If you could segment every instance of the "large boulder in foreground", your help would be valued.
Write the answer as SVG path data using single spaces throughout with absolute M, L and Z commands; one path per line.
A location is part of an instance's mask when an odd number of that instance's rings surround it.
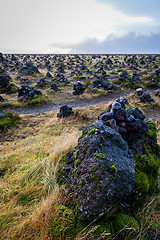
M 75 149 L 66 153 L 62 159 L 62 164 L 59 169 L 58 179 L 59 183 L 63 183 L 74 196 L 75 202 L 75 211 L 77 218 L 81 220 L 86 219 L 92 220 L 99 216 L 103 215 L 108 208 L 115 203 L 120 202 L 124 208 L 125 212 L 127 203 L 127 211 L 132 212 L 143 202 L 145 202 L 146 196 L 154 193 L 157 187 L 158 171 L 160 164 L 160 148 L 157 142 L 157 133 L 156 124 L 153 119 L 147 119 L 140 109 L 126 107 L 128 100 L 124 98 L 117 100 L 110 105 L 108 111 L 101 114 L 96 122 L 92 125 L 84 129 L 78 140 L 78 144 Z
M 107 208 L 112 204 L 118 201 L 129 194 L 133 190 L 135 179 L 135 173 L 134 166 L 135 164 L 133 156 L 129 152 L 126 142 L 122 138 L 120 134 L 111 128 L 104 125 L 102 121 L 97 121 L 91 126 L 84 130 L 80 138 L 77 146 L 75 152 L 71 151 L 66 154 L 62 174 L 71 184 L 72 192 L 73 190 L 75 196 L 77 216 L 79 219 L 94 218 L 104 213 Z

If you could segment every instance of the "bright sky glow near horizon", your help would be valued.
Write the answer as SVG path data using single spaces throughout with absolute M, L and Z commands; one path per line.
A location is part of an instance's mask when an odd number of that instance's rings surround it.
M 1 11 L 0 18 L 1 33 L 0 40 L 0 52 L 5 53 L 160 53 L 160 0 L 85 0 L 29 0 L 25 1 L 19 0 L 0 0 Z

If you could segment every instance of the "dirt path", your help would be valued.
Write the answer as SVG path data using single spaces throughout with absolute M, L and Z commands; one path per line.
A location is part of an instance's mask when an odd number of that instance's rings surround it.
M 13 109 L 13 111 L 19 114 L 23 114 L 26 115 L 43 113 L 52 111 L 59 110 L 61 106 L 67 105 L 68 107 L 77 108 L 93 105 L 95 105 L 104 102 L 113 101 L 121 97 L 126 97 L 126 98 L 133 94 L 134 94 L 135 91 L 131 91 L 133 92 L 124 92 L 114 93 L 110 93 L 107 95 L 99 96 L 92 99 L 84 99 L 76 101 L 68 101 L 60 103 L 54 104 L 43 104 L 42 106 L 38 106 L 25 108 L 21 108 Z M 146 90 L 150 93 L 158 89 L 153 89 L 151 90 Z M 158 110 L 158 115 L 160 115 L 159 111 Z
M 105 96 L 101 96 L 88 100 L 84 99 L 84 100 L 73 101 L 60 103 L 56 104 L 45 104 L 41 106 L 37 107 L 38 106 L 27 108 L 19 108 L 12 110 L 15 112 L 19 114 L 28 114 L 26 115 L 32 114 L 36 114 L 48 112 L 57 110 L 64 105 L 67 105 L 68 107 L 77 108 L 93 105 L 95 105 L 102 102 L 113 101 L 118 98 L 121 97 L 127 97 L 132 94 L 133 94 L 133 92 L 130 92 L 126 93 L 115 93 L 117 94 L 109 93 L 109 94 Z

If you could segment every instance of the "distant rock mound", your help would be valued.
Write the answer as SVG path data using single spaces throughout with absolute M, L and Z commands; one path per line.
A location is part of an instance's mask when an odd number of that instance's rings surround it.
M 35 65 L 30 61 L 29 61 L 24 64 L 23 65 L 23 66 L 18 69 L 18 74 L 27 75 L 33 75 L 35 73 L 39 73 L 39 71 L 36 65 Z
M 30 85 L 25 85 L 25 84 L 21 86 L 18 90 L 18 101 L 21 102 L 25 101 L 29 99 L 33 99 L 35 96 L 36 95 L 42 95 L 42 92 L 39 90 L 37 90 L 33 87 L 28 86 Z

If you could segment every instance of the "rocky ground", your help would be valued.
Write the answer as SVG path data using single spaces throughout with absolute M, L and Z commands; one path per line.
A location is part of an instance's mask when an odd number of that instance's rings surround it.
M 160 144 L 160 55 L 9 55 L 0 54 L 0 129 L 1 133 L 0 140 L 0 197 L 2 204 L 0 217 L 1 239 L 31 239 L 68 239 L 72 233 L 72 239 L 159 239 L 159 192 L 147 199 L 143 209 L 136 213 L 128 207 L 128 202 L 122 199 L 129 195 L 132 190 L 138 186 L 138 196 L 148 196 L 149 191 L 153 191 L 152 182 L 155 187 L 155 182 L 152 178 L 157 176 L 157 146 L 157 140 Z M 64 160 L 63 154 L 66 154 L 65 161 L 62 170 L 64 183 L 57 175 L 59 167 Z M 151 175 L 138 162 L 142 157 L 149 165 Z M 120 230 L 129 222 L 128 228 L 138 232 L 133 235 L 129 232 Z M 126 141 L 132 153 L 137 149 L 137 153 L 131 156 L 126 145 Z M 109 213 L 105 210 L 110 206 L 111 202 L 115 204 Z M 135 173 L 141 178 L 134 183 Z M 152 147 L 152 159 L 151 152 L 146 151 L 146 147 Z M 122 177 L 124 171 L 128 172 L 126 179 Z M 124 103 L 117 99 L 123 98 L 127 98 Z M 66 183 L 71 184 L 71 190 L 67 188 Z M 83 181 L 89 173 L 88 182 Z M 139 164 L 134 170 L 134 161 Z M 116 204 L 121 200 L 121 206 Z M 125 162 L 131 163 L 126 167 Z M 94 125 L 99 118 L 98 125 Z M 157 129 L 157 136 L 155 132 L 155 125 Z M 88 159 L 90 159 L 90 164 L 88 167 Z M 138 140 L 141 145 L 136 145 Z M 89 217 L 92 222 L 87 222 Z

